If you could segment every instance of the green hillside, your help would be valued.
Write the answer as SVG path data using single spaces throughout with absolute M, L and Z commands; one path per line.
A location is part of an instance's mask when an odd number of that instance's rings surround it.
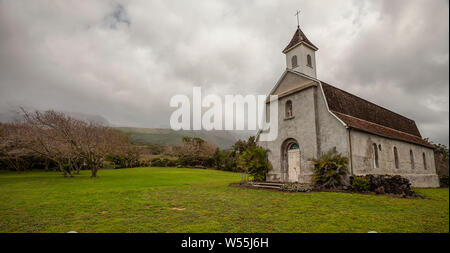
M 118 127 L 119 130 L 130 135 L 132 142 L 140 144 L 157 145 L 173 145 L 181 142 L 183 136 L 198 137 L 215 144 L 222 149 L 231 147 L 238 139 L 247 139 L 252 133 L 248 131 L 205 131 L 207 130 L 189 131 L 184 130 L 176 131 L 169 129 L 144 128 Z

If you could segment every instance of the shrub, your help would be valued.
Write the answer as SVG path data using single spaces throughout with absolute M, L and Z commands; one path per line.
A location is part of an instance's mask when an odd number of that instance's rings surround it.
M 214 159 L 213 157 L 216 150 L 216 146 L 215 145 L 204 140 L 200 138 L 183 136 L 181 145 L 174 147 L 176 156 L 179 158 L 180 165 L 187 167 L 202 166 L 206 167 L 210 167 L 214 166 Z
M 111 162 L 114 166 L 116 168 L 131 168 L 136 167 L 140 165 L 139 157 L 139 153 L 129 152 L 128 153 L 122 154 L 108 154 L 105 159 L 105 161 Z
M 22 155 L 16 158 L 12 158 L 0 153 L 0 170 L 8 170 L 17 171 L 18 169 L 23 170 L 31 170 L 33 169 L 46 170 L 46 171 L 57 166 L 55 162 L 47 159 L 41 156 L 33 154 L 27 155 Z
M 139 163 L 138 166 L 141 167 L 147 167 L 151 166 L 151 161 L 145 159 L 141 159 L 140 161 L 139 159 Z
M 449 175 L 441 175 L 443 176 L 439 176 L 440 186 L 441 187 L 449 187 Z
M 224 164 L 227 155 L 225 151 L 222 151 L 218 148 L 217 148 L 213 156 L 214 161 L 214 165 L 217 170 L 224 170 Z
M 312 179 L 316 188 L 334 189 L 341 188 L 348 186 L 348 158 L 343 156 L 337 152 L 335 147 L 329 151 L 321 156 L 317 159 L 310 159 L 313 163 L 314 167 L 314 171 Z
M 312 188 L 311 184 L 305 183 L 286 183 L 282 185 L 280 189 L 283 191 L 290 192 L 309 192 L 313 189 Z
M 180 156 L 178 160 L 178 164 L 187 167 L 193 167 L 198 166 L 209 167 L 213 167 L 214 165 L 214 159 L 211 157 L 202 157 L 187 155 L 182 155 L 184 156 Z
M 252 176 L 254 181 L 265 181 L 269 168 L 270 164 L 267 156 L 268 150 L 264 149 L 260 147 L 255 146 L 246 150 L 240 155 L 239 162 L 240 167 L 245 171 Z
M 215 163 L 214 158 L 212 157 L 208 157 L 210 158 L 206 158 L 203 163 L 204 166 L 207 167 L 213 167 Z
M 370 182 L 365 177 L 361 176 L 357 176 L 355 177 L 351 177 L 351 184 L 352 190 L 359 192 L 366 192 L 370 191 Z
M 175 160 L 168 160 L 166 165 L 169 167 L 174 167 L 178 165 L 179 164 L 179 160 L 177 159 Z
M 239 154 L 236 153 L 232 151 L 228 152 L 227 153 L 226 158 L 224 162 L 224 170 L 227 171 L 240 172 L 244 172 L 244 170 L 239 166 L 238 165 L 240 157 Z
M 151 161 L 151 166 L 156 167 L 167 167 L 168 165 L 169 160 L 165 158 L 153 158 Z

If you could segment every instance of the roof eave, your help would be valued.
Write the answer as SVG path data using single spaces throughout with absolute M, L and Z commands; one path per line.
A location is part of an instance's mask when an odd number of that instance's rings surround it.
M 311 44 L 307 43 L 303 41 L 301 41 L 296 44 L 288 48 L 283 50 L 282 53 L 286 54 L 286 53 L 290 51 L 296 47 L 301 44 L 303 44 L 308 47 L 315 51 L 319 50 L 318 49 L 318 48 Z
M 432 144 L 428 144 L 428 145 L 416 142 L 406 140 L 399 138 L 391 137 L 393 136 L 384 135 L 370 131 L 369 130 L 356 127 L 352 126 L 348 126 L 348 128 L 355 129 L 359 131 L 365 132 L 368 133 L 379 136 L 385 138 L 391 139 L 408 143 L 418 145 L 432 149 L 434 149 L 434 147 Z

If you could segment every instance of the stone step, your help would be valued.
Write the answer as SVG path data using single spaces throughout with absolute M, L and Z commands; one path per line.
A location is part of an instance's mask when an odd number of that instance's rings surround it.
M 261 185 L 276 186 L 280 187 L 281 185 L 282 187 L 283 183 L 275 182 L 258 182 L 253 184 Z
M 263 185 L 254 184 L 253 187 L 257 188 L 261 188 L 274 189 L 280 189 L 280 186 Z
M 267 183 L 276 184 L 280 184 L 281 185 L 285 183 L 286 182 L 272 181 L 267 181 L 263 182 L 260 183 Z

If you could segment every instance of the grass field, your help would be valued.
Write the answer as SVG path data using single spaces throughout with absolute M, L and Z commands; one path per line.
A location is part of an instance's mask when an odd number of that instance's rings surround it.
M 417 189 L 424 199 L 404 199 L 382 196 L 342 193 L 287 193 L 229 187 L 230 183 L 239 181 L 240 174 L 211 170 L 170 168 L 136 168 L 117 170 L 99 170 L 99 178 L 90 178 L 89 171 L 83 171 L 82 175 L 71 178 L 64 178 L 59 173 L 29 172 L 20 174 L 12 172 L 0 172 L 0 232 L 66 232 L 74 230 L 80 232 L 360 232 L 365 233 L 372 230 L 379 232 L 449 232 L 449 189 Z

